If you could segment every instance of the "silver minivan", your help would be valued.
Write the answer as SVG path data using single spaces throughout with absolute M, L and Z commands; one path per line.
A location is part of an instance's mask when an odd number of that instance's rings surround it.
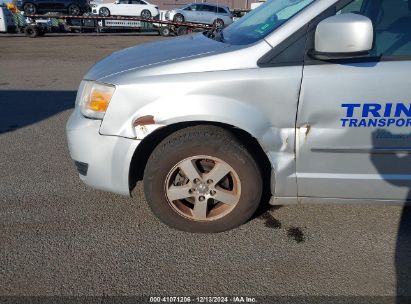
M 184 6 L 178 9 L 167 11 L 165 16 L 166 20 L 172 20 L 176 22 L 187 22 L 200 23 L 214 25 L 221 28 L 227 26 L 233 22 L 233 16 L 228 7 L 224 6 L 206 3 L 199 4 L 193 3 Z
M 138 179 L 143 181 L 146 198 L 154 213 L 169 226 L 190 232 L 218 232 L 234 228 L 250 219 L 258 207 L 269 200 L 272 205 L 321 203 L 376 203 L 403 204 L 411 201 L 411 0 L 270 0 L 225 29 L 133 47 L 115 53 L 99 62 L 85 75 L 78 92 L 75 109 L 67 124 L 69 148 L 82 180 L 92 187 L 129 196 Z

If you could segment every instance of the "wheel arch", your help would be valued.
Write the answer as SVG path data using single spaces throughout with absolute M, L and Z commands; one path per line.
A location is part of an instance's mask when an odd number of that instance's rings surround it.
M 131 161 L 129 173 L 129 183 L 130 193 L 134 188 L 138 181 L 142 180 L 148 159 L 158 144 L 171 134 L 177 131 L 185 128 L 204 125 L 205 126 L 216 126 L 228 131 L 235 136 L 237 140 L 247 148 L 258 164 L 264 181 L 264 196 L 271 196 L 271 191 L 272 165 L 266 153 L 261 145 L 256 138 L 246 131 L 229 124 L 219 122 L 207 121 L 189 121 L 185 122 L 180 122 L 165 126 L 155 130 L 143 139 L 135 151 Z

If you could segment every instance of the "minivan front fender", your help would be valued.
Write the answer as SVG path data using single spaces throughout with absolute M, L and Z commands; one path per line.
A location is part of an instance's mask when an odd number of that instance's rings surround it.
M 264 135 L 270 128 L 270 124 L 269 117 L 256 108 L 248 104 L 235 100 L 219 96 L 199 95 L 191 95 L 183 97 L 176 103 L 164 99 L 148 104 L 136 112 L 131 119 L 134 121 L 141 117 L 150 115 L 154 117 L 154 121 L 158 127 L 184 122 L 197 121 L 216 122 L 233 126 L 243 130 L 250 134 L 258 140 L 264 137 Z M 134 134 L 139 139 L 143 139 L 138 137 L 144 134 Z
M 141 117 L 152 116 L 154 117 L 155 124 L 147 125 L 138 125 L 134 127 L 135 138 L 143 140 L 151 135 L 156 136 L 154 131 L 162 127 L 176 125 L 174 124 L 207 122 L 228 125 L 239 129 L 247 133 L 258 141 L 261 148 L 270 160 L 272 173 L 271 180 L 271 193 L 276 197 L 291 197 L 296 196 L 295 181 L 294 134 L 294 128 L 285 127 L 281 128 L 271 126 L 269 118 L 267 115 L 251 105 L 234 100 L 213 96 L 207 96 L 197 96 L 193 99 L 189 99 L 179 100 L 177 108 L 174 103 L 168 100 L 158 101 L 147 105 L 139 110 L 133 117 L 133 122 Z M 131 121 L 126 124 L 131 125 Z

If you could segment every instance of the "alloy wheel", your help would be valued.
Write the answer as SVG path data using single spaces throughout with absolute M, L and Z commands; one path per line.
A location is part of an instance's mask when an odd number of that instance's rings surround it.
M 239 201 L 241 196 L 241 183 L 237 173 L 230 165 L 220 159 L 209 156 L 195 156 L 183 160 L 173 167 L 168 174 L 165 184 L 165 191 L 167 199 L 170 205 L 176 212 L 185 217 L 195 221 L 211 221 L 216 220 L 225 216 L 233 210 Z
M 107 8 L 103 7 L 104 8 L 101 8 L 99 12 L 100 16 L 104 17 L 108 17 L 110 14 L 109 10 Z
M 147 10 L 143 10 L 141 14 L 141 17 L 145 19 L 150 19 L 151 17 L 151 13 Z
M 34 14 L 36 11 L 35 5 L 31 3 L 27 3 L 24 7 L 24 12 L 27 14 Z
M 73 16 L 78 16 L 80 13 L 80 9 L 79 7 L 75 5 L 71 5 L 69 8 L 69 14 Z

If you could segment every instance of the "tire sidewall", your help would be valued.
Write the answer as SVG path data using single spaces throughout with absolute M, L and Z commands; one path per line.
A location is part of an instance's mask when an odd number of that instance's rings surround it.
M 218 143 L 213 145 L 210 138 L 199 138 L 199 140 L 174 143 L 167 145 L 166 149 L 161 152 L 154 153 L 150 159 L 144 178 L 144 185 L 147 199 L 151 208 L 158 218 L 170 226 L 184 231 L 195 232 L 220 232 L 232 229 L 242 224 L 250 218 L 256 210 L 261 199 L 262 187 L 262 178 L 257 166 L 249 154 L 233 145 L 233 141 L 229 141 L 224 145 L 224 138 L 219 138 Z M 170 206 L 165 193 L 165 182 L 169 173 L 177 163 L 187 158 L 202 155 L 215 157 L 224 161 L 228 164 L 236 171 L 241 183 L 241 193 L 240 200 L 231 212 L 219 219 L 207 222 L 193 221 L 182 216 Z
M 33 14 L 33 15 L 37 13 L 37 7 L 32 3 L 26 3 L 23 8 L 23 10 L 25 13 L 31 15 L 29 14 Z M 26 12 L 26 8 L 29 4 L 30 5 L 32 6 L 34 11 L 30 13 L 28 13 Z
M 218 18 L 218 20 L 217 18 L 214 22 L 214 25 L 217 26 L 222 29 L 224 28 L 224 22 L 223 20 Z M 220 26 L 217 25 L 221 24 L 220 25 Z
M 33 38 L 37 38 L 35 37 L 39 36 L 39 31 L 37 27 L 29 25 L 29 26 L 26 27 L 25 32 L 28 37 Z
M 184 16 L 181 14 L 179 13 L 174 16 L 174 20 L 172 21 L 183 23 L 185 20 Z M 182 20 L 177 20 L 177 19 L 181 19 Z
M 144 9 L 141 13 L 140 17 L 147 19 L 150 19 L 152 16 L 150 11 L 146 9 Z M 149 16 L 150 17 L 143 17 L 145 11 L 146 12 L 147 12 Z
M 103 17 L 108 17 L 112 14 L 111 13 L 109 9 L 105 7 L 101 7 L 99 10 L 99 15 Z M 107 11 L 108 13 L 107 15 L 103 15 L 102 12 L 103 11 Z
M 188 31 L 186 27 L 179 27 L 176 32 L 177 36 L 181 36 L 189 34 L 188 33 Z
M 171 32 L 169 28 L 166 28 L 164 27 L 160 29 L 160 35 L 164 37 L 165 37 L 169 36 Z
M 68 10 L 67 10 L 69 15 L 75 16 L 79 16 L 81 14 L 81 10 L 79 6 L 75 4 L 71 4 L 68 8 Z M 76 7 L 78 11 L 78 13 L 76 14 L 72 14 L 71 11 L 73 7 Z

